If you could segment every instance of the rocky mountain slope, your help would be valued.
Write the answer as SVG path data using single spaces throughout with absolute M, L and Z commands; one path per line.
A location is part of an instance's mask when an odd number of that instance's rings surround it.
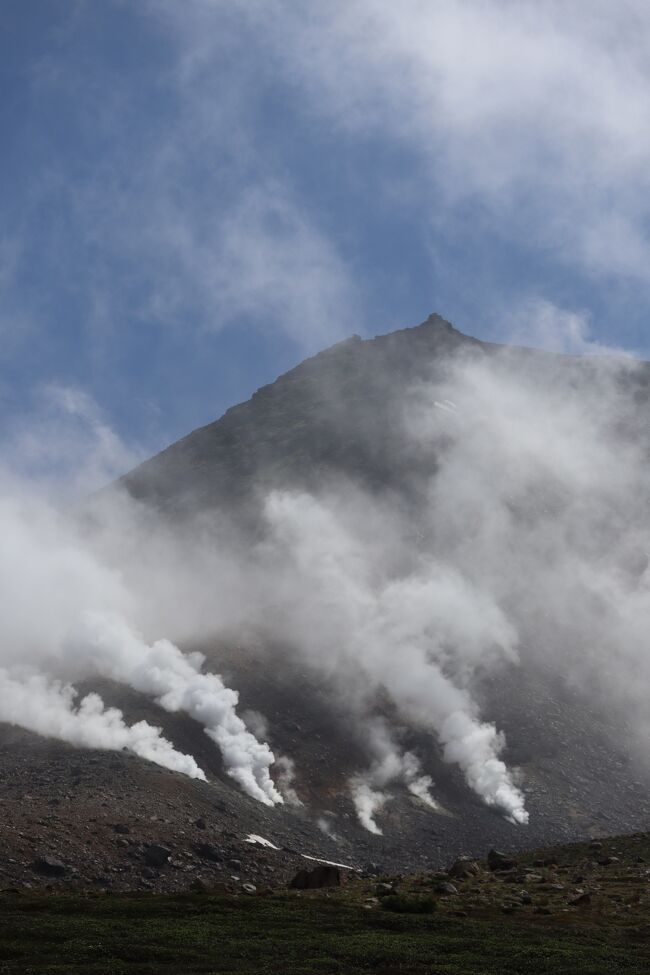
M 650 812 L 648 767 L 629 749 L 625 711 L 607 708 L 572 682 L 562 679 L 543 652 L 529 655 L 522 666 L 487 671 L 471 685 L 476 702 L 507 737 L 503 760 L 515 770 L 530 818 L 528 826 L 514 825 L 476 794 L 433 736 L 395 718 L 403 748 L 415 752 L 434 785 L 436 810 L 396 782 L 380 814 L 381 836 L 362 828 L 353 810 L 348 785 L 351 776 L 369 764 L 371 754 L 327 675 L 292 655 L 255 644 L 265 637 L 257 631 L 253 643 L 222 635 L 202 636 L 184 649 L 199 649 L 240 695 L 240 712 L 261 712 L 269 725 L 265 736 L 276 753 L 291 755 L 296 767 L 295 787 L 302 804 L 267 808 L 244 795 L 224 773 L 218 753 L 196 723 L 164 712 L 144 697 L 115 684 L 101 688 L 106 703 L 118 705 L 130 720 L 144 718 L 161 727 L 178 748 L 193 755 L 208 775 L 208 782 L 193 781 L 125 754 L 82 751 L 5 726 L 0 729 L 4 853 L 0 885 L 47 884 L 82 887 L 184 889 L 193 884 L 284 884 L 308 856 L 395 872 L 440 868 L 459 852 L 479 856 L 488 845 L 518 849 L 644 829 Z M 435 390 L 445 388 L 453 361 L 489 363 L 504 350 L 466 337 L 435 314 L 420 326 L 365 341 L 354 337 L 308 360 L 214 422 L 194 432 L 127 475 L 119 486 L 172 524 L 211 512 L 225 512 L 254 543 L 262 536 L 261 500 L 274 487 L 318 493 L 341 480 L 417 519 L 450 436 L 443 425 L 435 433 L 432 450 L 415 450 L 404 434 L 404 407 L 426 387 L 442 415 L 458 410 L 452 400 L 435 401 Z M 513 348 L 505 353 L 512 374 L 529 373 L 540 386 L 573 391 L 609 383 L 597 361 Z M 630 409 L 621 420 L 619 434 L 647 447 L 649 367 L 641 365 L 625 378 Z M 271 842 L 272 847 L 247 842 L 251 833 Z M 154 846 L 167 850 L 156 864 Z
M 420 475 L 435 468 L 435 455 L 421 460 L 419 467 L 406 449 L 402 419 L 404 392 L 426 382 L 434 388 L 445 381 L 455 358 L 488 362 L 505 351 L 513 373 L 530 371 L 542 385 L 581 387 L 600 382 L 598 359 L 562 355 L 518 347 L 505 347 L 479 341 L 461 333 L 437 314 L 432 314 L 423 324 L 366 340 L 353 336 L 307 360 L 255 393 L 249 401 L 230 408 L 221 418 L 189 434 L 125 476 L 122 482 L 131 495 L 174 511 L 224 505 L 229 509 L 275 486 L 297 485 L 318 490 L 326 479 L 340 474 L 375 491 L 412 488 Z M 641 412 L 647 405 L 650 394 L 650 364 L 640 364 L 633 377 L 628 376 L 630 399 Z M 641 429 L 645 429 L 645 415 L 640 413 Z

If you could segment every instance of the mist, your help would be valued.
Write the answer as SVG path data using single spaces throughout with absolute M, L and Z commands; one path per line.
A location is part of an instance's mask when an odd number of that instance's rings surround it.
M 646 636 L 650 622 L 647 438 L 642 415 L 647 398 L 645 366 L 625 360 L 475 350 L 450 357 L 442 371 L 391 393 L 391 411 L 401 433 L 397 487 L 378 491 L 342 472 L 325 477 L 320 491 L 287 482 L 260 492 L 256 532 L 245 530 L 230 511 L 195 511 L 174 519 L 114 488 L 65 511 L 35 494 L 31 485 L 5 486 L 0 504 L 0 577 L 6 604 L 0 623 L 0 719 L 83 747 L 122 748 L 183 774 L 204 777 L 197 763 L 145 722 L 130 726 L 93 693 L 76 704 L 74 682 L 107 678 L 147 696 L 166 712 L 185 712 L 201 725 L 221 755 L 225 770 L 246 794 L 265 804 L 301 804 L 301 766 L 272 750 L 273 728 L 260 714 L 239 712 L 237 691 L 220 676 L 219 646 L 234 644 L 272 675 L 281 663 L 311 672 L 332 694 L 332 718 L 344 712 L 368 758 L 345 785 L 361 826 L 380 834 L 382 809 L 400 789 L 411 793 L 432 816 L 440 812 L 435 784 L 422 756 L 404 744 L 405 729 L 428 735 L 444 761 L 459 768 L 469 789 L 516 826 L 526 826 L 525 780 L 507 761 L 509 743 L 483 703 L 485 683 L 518 667 L 544 667 L 606 712 L 626 716 L 630 736 L 619 744 L 640 763 L 647 763 Z

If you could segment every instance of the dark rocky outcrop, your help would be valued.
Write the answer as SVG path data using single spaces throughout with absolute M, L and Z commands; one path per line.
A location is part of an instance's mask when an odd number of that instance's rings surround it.
M 458 889 L 455 885 L 448 882 L 442 882 L 438 888 L 438 892 L 445 896 L 453 896 L 458 895 Z
M 291 881 L 289 885 L 291 889 L 308 890 L 341 886 L 342 880 L 341 872 L 338 867 L 324 864 L 320 864 L 312 870 L 300 870 Z
M 68 867 L 59 859 L 50 855 L 46 855 L 36 859 L 32 865 L 32 869 L 37 873 L 49 877 L 63 877 L 68 871 Z
M 221 863 L 224 857 L 222 851 L 214 845 L 209 843 L 196 843 L 193 848 L 196 853 L 202 858 L 215 863 Z
M 508 855 L 492 849 L 488 852 L 487 861 L 488 866 L 491 871 L 508 871 L 514 869 L 517 865 L 517 861 Z
M 151 844 L 146 847 L 144 853 L 144 859 L 147 866 L 155 868 L 159 868 L 165 866 L 169 860 L 172 851 L 166 847 L 158 844 Z
M 448 870 L 448 874 L 451 878 L 462 879 L 480 874 L 480 868 L 477 862 L 467 857 L 460 857 L 454 862 Z

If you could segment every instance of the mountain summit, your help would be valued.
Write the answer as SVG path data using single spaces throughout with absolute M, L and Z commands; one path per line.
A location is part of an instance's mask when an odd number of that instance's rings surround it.
M 31 795 L 34 837 L 51 814 L 70 836 L 58 851 L 72 863 L 81 860 L 83 842 L 122 871 L 125 885 L 174 886 L 181 874 L 140 862 L 149 846 L 186 857 L 195 871 L 218 873 L 230 858 L 249 879 L 262 864 L 286 877 L 302 854 L 354 865 L 370 862 L 401 871 L 442 864 L 458 852 L 481 853 L 489 846 L 520 848 L 643 828 L 648 816 L 646 636 L 650 621 L 648 500 L 650 367 L 634 361 L 576 357 L 480 342 L 433 314 L 423 324 L 367 340 L 354 336 L 307 360 L 128 474 L 91 504 L 81 521 L 83 601 L 65 591 L 66 625 L 56 616 L 61 677 L 121 708 L 119 719 L 92 695 L 73 713 L 63 685 L 35 678 L 29 686 L 57 704 L 54 723 L 16 713 L 16 724 L 68 741 L 66 745 L 6 726 L 0 756 L 11 793 L 6 815 L 19 816 L 21 794 Z M 134 835 L 134 861 L 126 859 L 130 841 L 115 845 L 112 821 L 121 837 Z M 251 855 L 250 834 L 273 844 Z M 65 545 L 60 570 L 67 572 L 74 546 Z M 87 820 L 103 827 L 80 833 L 74 825 Z M 137 757 L 115 754 L 121 740 Z M 98 747 L 78 754 L 76 743 Z
M 391 483 L 397 476 L 393 462 L 401 434 L 396 408 L 406 387 L 441 376 L 450 355 L 461 350 L 489 353 L 490 346 L 463 335 L 441 316 L 432 313 L 423 324 L 366 340 L 355 335 L 308 359 L 276 380 L 258 390 L 248 402 L 232 407 L 221 418 L 189 434 L 126 476 L 122 482 L 132 495 L 174 510 L 199 506 L 238 503 L 263 489 L 288 483 L 307 487 L 320 485 L 322 478 L 341 471 L 371 486 Z

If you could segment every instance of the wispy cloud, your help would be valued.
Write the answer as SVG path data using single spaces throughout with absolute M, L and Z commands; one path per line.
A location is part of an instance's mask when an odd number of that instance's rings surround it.
M 601 355 L 631 357 L 630 351 L 602 343 L 593 338 L 589 311 L 581 310 L 569 310 L 561 308 L 549 301 L 538 297 L 531 297 L 526 300 L 515 304 L 503 312 L 501 319 L 501 331 L 508 341 L 515 344 L 526 344 L 533 347 L 555 352 L 573 355 Z
M 298 188 L 279 154 L 269 148 L 274 134 L 259 116 L 265 85 L 272 85 L 275 63 L 246 57 L 247 19 L 237 7 L 153 3 L 142 6 L 142 27 L 156 54 L 143 80 L 154 105 L 140 104 L 130 75 L 127 83 L 94 65 L 89 92 L 73 101 L 77 114 L 92 113 L 92 144 L 102 143 L 103 153 L 73 173 L 53 159 L 48 167 L 48 188 L 66 203 L 66 220 L 73 226 L 77 241 L 93 259 L 82 287 L 90 327 L 120 329 L 125 321 L 143 321 L 197 332 L 216 331 L 243 322 L 291 338 L 302 352 L 312 351 L 350 332 L 362 313 L 355 278 L 318 210 Z M 68 101 L 73 84 L 81 85 L 84 66 L 77 57 L 68 66 L 60 60 L 40 64 L 33 83 Z M 261 24 L 256 24 L 256 46 L 262 44 Z M 58 248 L 64 264 L 71 256 Z M 60 232 L 67 235 L 71 227 L 60 225 Z M 82 138 L 89 125 L 82 120 Z
M 650 133 L 643 123 L 650 107 L 650 71 L 646 55 L 650 33 L 650 12 L 646 4 L 632 0 L 613 5 L 602 0 L 570 4 L 473 0 L 444 0 L 435 4 L 411 0 L 397 6 L 384 0 L 352 0 L 296 10 L 295 5 L 279 0 L 272 7 L 255 5 L 256 17 L 265 21 L 292 72 L 304 88 L 312 110 L 328 117 L 330 123 L 361 134 L 378 131 L 407 143 L 425 156 L 436 195 L 436 221 L 452 216 L 455 206 L 475 197 L 491 208 L 492 216 L 503 232 L 556 249 L 567 263 L 648 280 L 650 267 L 647 222 L 649 214 Z
M 87 391 L 74 387 L 51 384 L 35 390 L 29 409 L 10 418 L 0 433 L 1 454 L 0 477 L 3 481 L 28 480 L 34 490 L 40 489 L 54 495 L 79 497 L 102 486 L 131 468 L 145 457 L 145 452 L 139 445 L 126 443 L 115 431 L 101 408 Z

